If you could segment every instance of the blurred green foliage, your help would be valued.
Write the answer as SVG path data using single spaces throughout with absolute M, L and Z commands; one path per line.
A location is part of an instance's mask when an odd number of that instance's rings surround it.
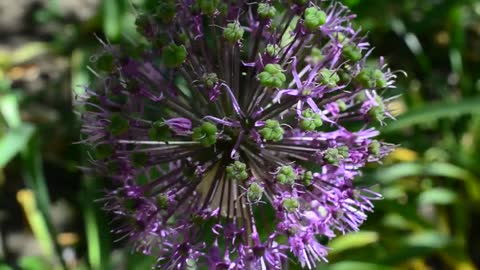
M 403 70 L 408 77 L 399 72 L 398 89 L 390 94 L 402 96 L 388 106 L 398 120 L 382 127 L 384 139 L 400 146 L 382 165 L 368 168 L 359 183 L 370 186 L 376 185 L 386 199 L 376 203 L 376 210 L 358 233 L 340 236 L 331 242 L 330 263 L 318 267 L 326 270 L 441 269 L 480 269 L 480 133 L 480 0 L 438 0 L 434 1 L 394 0 L 344 0 L 358 15 L 357 23 L 369 34 L 369 39 L 376 48 L 373 54 L 385 56 L 393 70 Z M 99 44 L 93 33 L 114 43 L 126 38 L 135 40 L 134 16 L 137 8 L 152 1 L 103 0 L 99 5 L 95 14 L 80 23 L 69 20 L 59 7 L 59 1 L 51 0 L 48 5 L 35 11 L 34 18 L 40 24 L 58 23 L 62 29 L 40 42 L 30 42 L 11 51 L 0 51 L 0 194 L 2 198 L 2 216 L 20 213 L 6 209 L 12 200 L 25 215 L 13 220 L 32 232 L 41 249 L 41 254 L 24 256 L 10 252 L 5 242 L 1 246 L 0 269 L 149 269 L 155 258 L 146 258 L 121 247 L 121 243 L 113 243 L 109 231 L 108 222 L 95 199 L 100 197 L 104 182 L 82 176 L 77 167 L 84 159 L 81 146 L 71 143 L 79 140 L 79 128 L 71 101 L 94 77 L 87 67 Z M 68 69 L 38 93 L 16 88 L 21 77 L 17 73 L 32 66 L 41 57 L 65 59 Z M 54 223 L 52 204 L 64 198 L 70 202 L 79 221 L 71 230 L 59 228 Z M 78 237 L 76 241 L 60 241 L 67 231 Z M 3 242 L 13 226 L 1 225 Z M 45 103 L 50 106 L 32 112 L 32 106 Z M 300 269 L 298 265 L 291 264 L 290 269 Z

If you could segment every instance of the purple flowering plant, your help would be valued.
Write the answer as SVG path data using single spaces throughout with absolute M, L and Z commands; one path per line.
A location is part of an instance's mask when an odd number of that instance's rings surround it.
M 381 199 L 381 195 L 355 182 L 365 164 L 378 161 L 392 150 L 393 146 L 375 139 L 379 134 L 375 127 L 392 117 L 387 110 L 386 101 L 379 93 L 394 87 L 395 74 L 390 71 L 382 58 L 375 61 L 368 60 L 372 50 L 362 33 L 352 26 L 353 14 L 339 2 L 298 0 L 275 1 L 169 0 L 158 2 L 153 11 L 138 15 L 136 25 L 144 40 L 134 47 L 115 46 L 103 41 L 103 51 L 95 56 L 95 68 L 99 84 L 86 88 L 85 94 L 77 98 L 84 108 L 81 116 L 83 141 L 91 147 L 91 172 L 109 177 L 114 187 L 103 199 L 104 208 L 113 214 L 116 228 L 112 231 L 129 241 L 135 250 L 158 258 L 156 266 L 162 269 L 190 269 L 196 267 L 212 269 L 283 269 L 291 255 L 303 266 L 312 270 L 319 261 L 327 261 L 328 241 L 337 235 L 357 230 L 373 209 L 372 201 Z

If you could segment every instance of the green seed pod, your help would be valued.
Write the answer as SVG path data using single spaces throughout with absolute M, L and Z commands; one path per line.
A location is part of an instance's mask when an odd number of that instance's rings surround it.
M 379 122 L 383 121 L 385 118 L 385 106 L 382 100 L 378 95 L 375 99 L 378 105 L 377 106 L 373 106 L 368 112 L 372 119 L 373 119 Z
M 213 124 L 208 122 L 204 122 L 200 127 L 197 127 L 193 129 L 192 139 L 199 142 L 205 147 L 209 147 L 215 144 L 217 139 L 216 133 L 217 131 L 217 127 Z
M 321 84 L 325 85 L 329 88 L 335 88 L 340 80 L 340 78 L 336 72 L 325 68 L 323 68 L 319 73 L 320 76 L 319 81 Z
M 271 4 L 263 3 L 259 3 L 258 6 L 257 12 L 260 18 L 265 19 L 269 19 L 273 18 L 276 14 L 277 11 L 275 7 L 270 5 Z
M 337 148 L 330 148 L 326 150 L 323 158 L 325 162 L 326 162 L 333 165 L 338 165 L 339 162 L 342 157 L 339 152 Z
M 383 88 L 387 86 L 387 82 L 385 78 L 385 76 L 381 70 L 377 69 L 368 68 L 364 68 L 355 78 L 355 82 L 363 87 L 368 89 L 377 88 Z
M 293 185 L 298 176 L 297 175 L 292 166 L 284 166 L 282 167 L 281 167 L 279 172 L 276 177 L 276 180 L 281 184 L 285 185 L 289 185 L 289 186 Z
M 267 141 L 275 141 L 273 142 L 281 141 L 283 138 L 284 131 L 280 124 L 277 120 L 266 120 L 265 125 L 259 132 L 263 139 Z
M 208 88 L 212 88 L 218 83 L 219 79 L 217 74 L 215 73 L 207 73 L 202 76 L 202 81 L 204 85 Z
M 318 29 L 321 25 L 325 24 L 327 16 L 326 13 L 320 10 L 316 7 L 310 7 L 305 10 L 304 19 L 304 25 L 308 30 L 313 31 L 318 30 Z
M 186 46 L 181 45 L 171 44 L 170 45 L 164 48 L 162 52 L 163 61 L 166 66 L 170 68 L 178 67 L 179 66 L 185 62 L 187 55 L 187 51 L 185 47 Z
M 375 140 L 373 140 L 368 147 L 369 153 L 375 157 L 379 157 L 380 155 L 381 145 L 379 141 Z
M 271 88 L 279 88 L 284 84 L 286 80 L 286 76 L 284 75 L 280 65 L 276 64 L 267 64 L 265 67 L 264 71 L 262 72 L 258 75 L 258 79 L 260 80 L 260 84 L 263 86 Z
M 297 199 L 293 198 L 287 198 L 283 200 L 282 205 L 283 207 L 286 211 L 291 213 L 298 209 L 299 205 L 299 203 Z
M 339 155 L 343 158 L 348 158 L 349 156 L 349 150 L 348 146 L 341 146 L 337 148 L 338 150 Z
M 339 32 L 335 32 L 333 35 L 334 38 L 336 38 L 336 40 L 340 43 L 344 45 L 350 41 L 343 33 Z
M 344 100 L 340 99 L 341 100 L 337 100 L 336 102 L 338 106 L 340 111 L 342 112 L 347 110 L 347 106 Z
M 232 42 L 237 42 L 241 40 L 244 34 L 244 30 L 241 25 L 237 22 L 233 22 L 235 23 L 229 23 L 223 32 L 223 36 L 227 41 Z
M 249 187 L 247 191 L 247 196 L 250 202 L 251 201 L 259 201 L 262 197 L 263 196 L 264 188 L 259 185 L 258 183 L 254 182 L 249 186 Z
M 248 179 L 248 174 L 246 170 L 246 164 L 239 161 L 235 161 L 234 163 L 229 165 L 226 167 L 226 171 L 228 178 L 233 179 L 239 181 L 243 181 L 247 179 Z
M 343 46 L 342 55 L 347 59 L 351 61 L 355 62 L 361 59 L 362 58 L 362 54 L 360 48 L 355 45 L 351 44 Z
M 322 126 L 323 122 L 320 114 L 314 113 L 311 109 L 307 109 L 302 112 L 302 117 L 303 117 L 300 121 L 300 126 L 302 130 L 309 131 L 313 131 Z
M 123 134 L 127 132 L 129 128 L 129 121 L 119 114 L 112 114 L 110 117 L 110 122 L 107 127 L 106 129 L 110 134 L 114 136 L 118 136 Z
M 311 171 L 307 171 L 303 174 L 303 178 L 302 176 L 305 186 L 310 186 L 312 184 L 313 176 L 313 172 Z
M 367 97 L 365 91 L 360 91 L 355 97 L 354 99 L 356 103 L 362 103 L 367 100 Z

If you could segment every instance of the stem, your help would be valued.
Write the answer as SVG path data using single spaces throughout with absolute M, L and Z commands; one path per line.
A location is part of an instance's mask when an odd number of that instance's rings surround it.
M 260 114 L 257 118 L 257 120 L 264 120 L 268 119 L 273 116 L 277 115 L 286 110 L 290 108 L 297 102 L 298 102 L 298 98 L 292 98 L 287 101 L 283 103 L 277 105 L 273 105 L 262 112 Z

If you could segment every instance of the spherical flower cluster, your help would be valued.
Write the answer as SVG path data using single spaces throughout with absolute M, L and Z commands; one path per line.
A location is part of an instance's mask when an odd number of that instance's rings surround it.
M 130 242 L 135 250 L 158 257 L 157 265 L 162 269 L 188 269 L 195 266 L 213 269 L 283 269 L 292 255 L 304 267 L 312 269 L 319 261 L 326 261 L 328 250 L 326 243 L 338 234 L 357 230 L 373 208 L 372 201 L 382 196 L 353 182 L 368 162 L 377 162 L 392 150 L 393 146 L 374 139 L 380 133 L 374 128 L 391 116 L 380 93 L 394 87 L 395 76 L 382 60 L 367 62 L 371 49 L 364 36 L 352 27 L 353 15 L 340 3 L 331 1 L 285 0 L 230 1 L 212 0 L 161 0 L 153 9 L 138 16 L 136 24 L 144 39 L 132 47 L 116 46 L 103 42 L 104 50 L 93 58 L 100 84 L 88 87 L 79 100 L 85 109 L 81 116 L 83 141 L 91 146 L 92 172 L 110 177 L 115 187 L 104 198 L 104 208 L 113 213 L 118 224 L 114 231 Z

